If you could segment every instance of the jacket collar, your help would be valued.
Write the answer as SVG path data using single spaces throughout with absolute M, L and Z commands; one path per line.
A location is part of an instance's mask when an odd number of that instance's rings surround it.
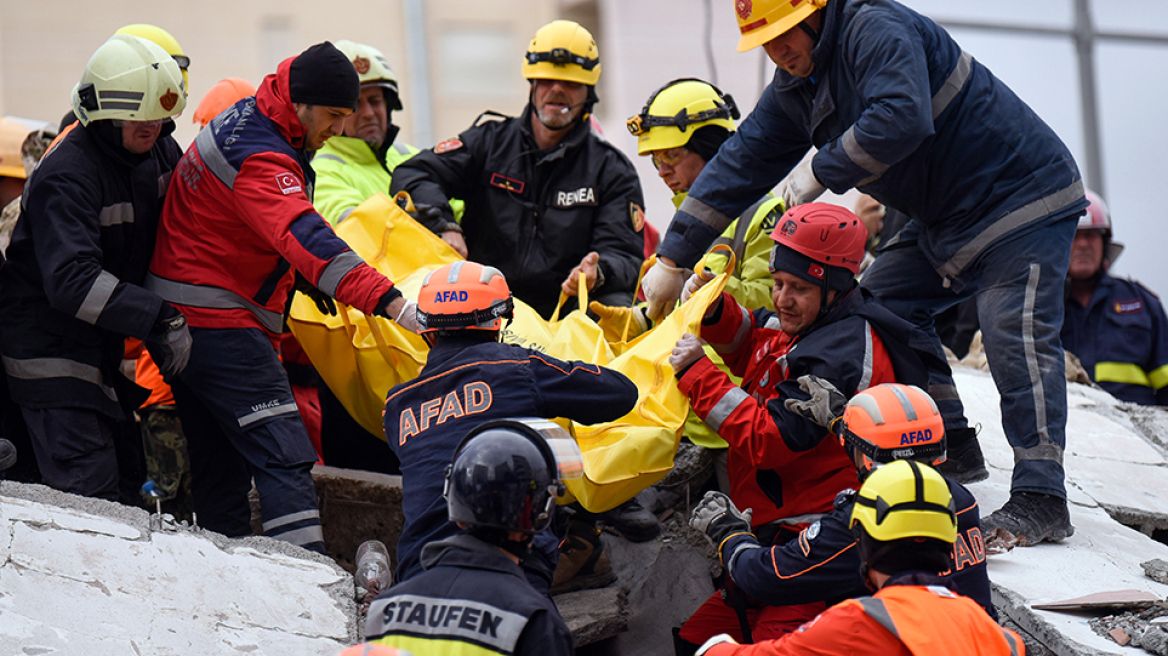
M 420 558 L 420 563 L 423 569 L 430 569 L 439 565 L 480 569 L 507 573 L 524 578 L 523 570 L 497 548 L 464 532 L 460 533 L 440 541 L 427 544 L 423 548 Z
M 280 63 L 275 74 L 270 74 L 265 77 L 256 94 L 257 104 L 261 112 L 273 122 L 287 141 L 298 150 L 303 148 L 306 130 L 297 117 L 294 106 L 290 98 L 289 84 L 290 68 L 295 57 L 291 57 Z

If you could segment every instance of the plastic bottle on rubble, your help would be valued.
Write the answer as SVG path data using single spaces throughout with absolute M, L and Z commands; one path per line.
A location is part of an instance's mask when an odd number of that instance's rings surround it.
M 389 555 L 386 546 L 380 540 L 368 540 L 359 546 L 356 553 L 355 583 L 358 587 L 369 589 L 371 581 L 376 581 L 378 585 L 378 590 L 383 590 L 390 586 L 392 578 Z

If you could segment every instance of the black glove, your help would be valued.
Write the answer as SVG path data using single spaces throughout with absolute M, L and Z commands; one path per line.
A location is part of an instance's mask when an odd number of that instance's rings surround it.
M 704 533 L 713 543 L 715 547 L 720 549 L 726 538 L 737 533 L 751 533 L 752 508 L 740 512 L 727 495 L 716 491 L 708 491 L 694 510 L 689 522 L 691 527 Z
M 298 271 L 295 275 L 294 288 L 296 292 L 301 293 L 310 298 L 316 305 L 319 311 L 323 314 L 334 316 L 338 314 L 334 300 L 311 283 L 303 276 Z
M 144 341 L 148 351 L 163 376 L 164 380 L 168 382 L 186 367 L 189 359 L 192 342 L 186 319 L 177 309 L 164 302 L 159 317 Z

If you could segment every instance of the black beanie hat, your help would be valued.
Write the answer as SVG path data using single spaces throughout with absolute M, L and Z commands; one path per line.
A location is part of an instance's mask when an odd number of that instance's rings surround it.
M 698 155 L 704 162 L 708 163 L 718 151 L 722 144 L 731 136 L 732 132 L 724 127 L 717 125 L 706 125 L 697 129 L 690 138 L 685 147 Z
M 353 65 L 344 54 L 330 42 L 326 41 L 310 47 L 295 58 L 290 65 L 289 84 L 290 98 L 293 103 L 299 103 L 356 109 L 360 93 L 359 77 Z

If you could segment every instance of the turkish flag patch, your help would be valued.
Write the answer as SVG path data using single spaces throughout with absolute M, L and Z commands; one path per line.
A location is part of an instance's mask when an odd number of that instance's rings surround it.
M 462 148 L 464 144 L 459 138 L 450 138 L 441 142 L 434 146 L 434 152 L 437 154 L 441 154 L 453 151 Z
M 299 178 L 290 172 L 284 172 L 275 176 L 276 181 L 279 188 L 284 195 L 291 195 L 302 191 L 302 186 Z
M 809 265 L 807 273 L 813 277 L 820 280 L 824 279 L 825 271 L 824 266 L 814 263 Z

